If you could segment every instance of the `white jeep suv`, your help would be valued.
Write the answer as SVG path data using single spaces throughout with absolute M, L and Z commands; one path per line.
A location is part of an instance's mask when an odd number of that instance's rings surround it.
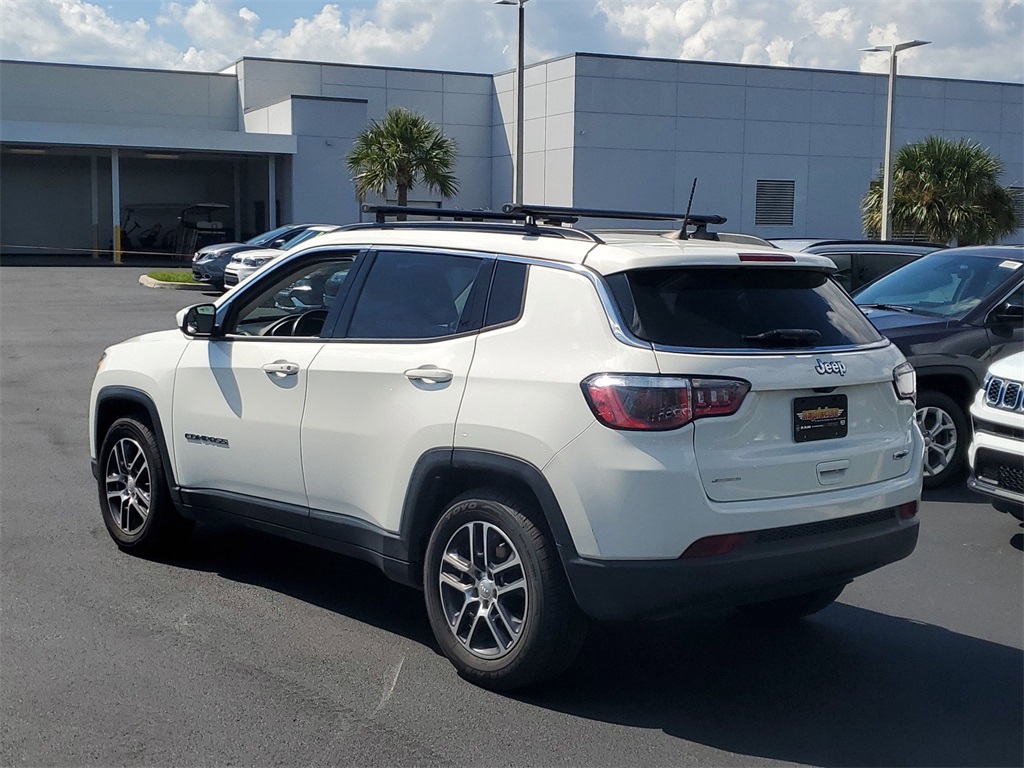
M 372 562 L 393 579 L 423 589 L 430 622 L 442 651 L 468 679 L 491 688 L 510 688 L 553 676 L 573 661 L 590 618 L 607 620 L 668 615 L 696 602 L 735 605 L 760 618 L 795 618 L 827 607 L 853 578 L 909 555 L 917 542 L 923 442 L 915 423 L 915 375 L 896 347 L 880 336 L 830 275 L 835 266 L 825 257 L 779 251 L 757 239 L 706 233 L 708 218 L 690 217 L 675 234 L 599 233 L 565 226 L 583 214 L 610 218 L 613 212 L 517 206 L 503 213 L 426 211 L 426 215 L 475 218 L 470 221 L 390 222 L 387 217 L 410 209 L 375 209 L 378 221 L 324 234 L 264 269 L 218 301 L 181 310 L 178 329 L 138 337 L 105 350 L 91 393 L 90 438 L 103 518 L 113 539 L 124 549 L 147 554 L 179 543 L 194 521 L 219 516 Z
M 974 435 L 969 451 L 971 474 L 968 483 L 970 488 L 991 498 L 994 508 L 1008 513 L 1020 520 L 1024 520 L 1024 353 L 1018 353 L 992 363 L 981 388 L 971 407 Z

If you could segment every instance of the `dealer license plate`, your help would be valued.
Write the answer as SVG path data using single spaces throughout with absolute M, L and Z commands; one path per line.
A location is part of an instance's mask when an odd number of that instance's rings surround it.
M 845 437 L 848 432 L 848 400 L 846 394 L 837 394 L 798 398 L 793 399 L 793 408 L 794 439 L 796 443 Z

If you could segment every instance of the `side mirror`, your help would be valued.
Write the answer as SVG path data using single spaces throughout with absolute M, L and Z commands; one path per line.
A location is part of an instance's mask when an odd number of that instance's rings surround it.
M 180 329 L 186 336 L 194 338 L 205 338 L 212 337 L 216 330 L 216 306 L 212 304 L 200 304 L 188 308 L 185 312 L 180 324 Z
M 988 317 L 988 324 L 993 325 L 1014 325 L 1019 326 L 1024 324 L 1024 305 L 1014 303 L 1010 302 L 1006 302 L 993 310 Z

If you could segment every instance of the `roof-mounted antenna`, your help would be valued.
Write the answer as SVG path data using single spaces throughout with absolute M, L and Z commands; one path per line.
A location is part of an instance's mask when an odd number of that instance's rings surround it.
M 683 218 L 680 235 L 680 239 L 688 239 L 689 237 L 687 230 L 694 196 L 698 178 L 694 177 L 686 210 Z

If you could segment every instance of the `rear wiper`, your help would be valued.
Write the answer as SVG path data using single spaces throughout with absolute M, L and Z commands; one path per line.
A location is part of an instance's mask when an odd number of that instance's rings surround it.
M 822 336 L 818 330 L 794 328 L 787 329 L 783 328 L 770 330 L 756 335 L 746 335 L 741 338 L 745 341 L 755 342 L 764 346 L 777 346 L 810 345 L 817 341 Z
M 882 303 L 868 303 L 859 305 L 864 308 L 902 311 L 910 313 L 914 313 L 916 310 L 912 307 L 901 305 Z

